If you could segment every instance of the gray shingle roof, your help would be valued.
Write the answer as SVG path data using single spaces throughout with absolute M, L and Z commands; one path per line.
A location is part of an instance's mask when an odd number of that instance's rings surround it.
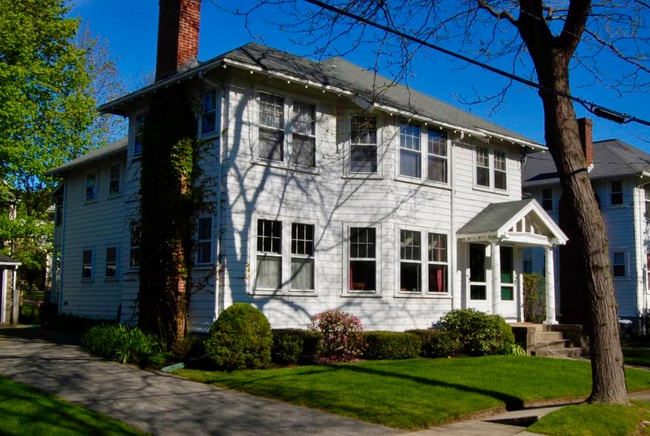
M 645 172 L 650 172 L 650 154 L 617 139 L 593 142 L 594 154 L 594 163 L 593 168 L 589 174 L 592 180 L 601 179 L 617 178 L 631 176 L 638 176 Z M 550 153 L 533 153 L 528 155 L 522 176 L 523 188 L 555 184 L 559 184 L 558 174 Z
M 0 254 L 0 265 L 19 265 L 22 263 L 6 255 L 2 254 Z
M 516 215 L 527 205 L 536 200 L 532 199 L 522 200 L 490 204 L 471 220 L 456 232 L 460 235 L 482 234 L 497 232 L 502 226 Z
M 100 148 L 94 150 L 84 155 L 70 161 L 47 172 L 47 174 L 57 176 L 76 168 L 92 162 L 110 157 L 117 154 L 126 152 L 128 141 L 128 137 L 124 137 L 112 143 Z

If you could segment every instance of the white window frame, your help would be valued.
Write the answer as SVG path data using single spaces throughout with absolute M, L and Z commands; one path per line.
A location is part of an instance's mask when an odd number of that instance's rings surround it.
M 616 249 L 611 251 L 611 259 L 612 277 L 616 280 L 628 279 L 629 274 L 629 266 L 628 251 L 625 249 Z M 616 275 L 617 267 L 623 267 L 623 274 Z M 620 255 L 622 262 L 617 262 L 617 255 Z
M 251 252 L 256 253 L 251 277 L 252 279 L 251 292 L 260 295 L 314 295 L 317 287 L 316 236 L 317 223 L 302 219 L 293 221 L 289 219 L 282 219 L 275 217 L 267 217 L 262 215 L 255 218 L 251 236 Z M 278 274 L 278 284 L 277 288 L 259 286 L 260 262 L 268 259 L 279 265 Z M 306 261 L 312 265 L 312 289 L 295 287 L 293 261 Z M 295 243 L 302 242 L 306 244 L 306 240 L 294 240 L 294 225 L 302 225 L 311 227 L 311 247 L 303 245 L 304 249 L 311 248 L 311 253 L 295 252 Z M 265 236 L 260 233 L 260 226 L 265 222 L 270 222 L 278 226 L 279 236 L 274 236 L 273 232 Z M 261 245 L 257 242 L 259 237 L 265 237 Z M 275 244 L 280 244 L 276 248 Z
M 397 263 L 396 267 L 397 289 L 396 295 L 402 297 L 450 297 L 449 269 L 450 265 L 449 256 L 450 245 L 448 232 L 432 231 L 430 229 L 412 228 L 399 228 L 396 233 L 396 246 L 398 251 L 396 255 Z M 402 263 L 415 264 L 419 265 L 419 278 L 418 276 L 419 289 L 409 290 L 403 287 L 402 274 Z M 419 241 L 419 253 L 413 257 L 418 257 L 411 259 L 404 259 L 403 235 L 405 231 L 418 235 Z M 431 281 L 435 278 L 431 277 L 432 269 L 443 271 L 442 283 L 443 291 L 433 290 L 430 288 Z M 444 242 L 444 248 L 437 248 L 432 245 L 432 237 L 436 238 L 441 237 Z M 435 253 L 444 252 L 444 259 L 440 259 Z
M 133 123 L 133 149 L 132 147 L 134 157 L 139 157 L 142 153 L 143 138 L 144 126 L 146 122 L 146 115 L 142 114 L 137 114 L 139 115 L 135 115 Z
M 356 223 L 344 225 L 345 244 L 344 245 L 345 255 L 343 256 L 344 262 L 343 268 L 345 272 L 344 277 L 343 292 L 343 296 L 376 296 L 381 294 L 381 285 L 382 287 L 381 276 L 382 263 L 381 254 L 381 239 L 382 231 L 379 225 L 367 223 Z M 361 229 L 374 229 L 375 237 L 374 247 L 375 249 L 374 257 L 352 257 L 352 230 L 356 228 Z M 354 284 L 355 283 L 351 273 L 352 268 L 351 263 L 354 259 L 361 262 L 375 261 L 375 289 L 366 289 Z
M 82 251 L 82 257 L 81 281 L 92 281 L 94 278 L 94 266 L 95 256 L 94 249 L 90 248 L 84 248 Z M 87 258 L 87 254 L 89 254 L 90 258 Z
M 474 159 L 473 172 L 474 188 L 480 190 L 484 190 L 502 194 L 507 194 L 510 175 L 508 168 L 508 151 L 499 147 L 494 147 L 487 143 L 476 140 L 471 142 L 474 150 Z M 479 184 L 478 169 L 480 168 L 486 170 L 488 175 L 488 184 Z M 487 162 L 480 162 L 479 157 L 479 150 L 485 150 L 487 153 Z M 502 175 L 505 183 L 505 187 L 496 187 L 498 175 Z M 500 167 L 500 162 L 503 162 L 503 168 Z M 503 160 L 500 159 L 502 156 Z
M 256 89 L 255 137 L 257 142 L 255 153 L 254 162 L 285 167 L 289 166 L 303 170 L 312 171 L 317 167 L 318 163 L 317 157 L 319 126 L 318 120 L 321 116 L 317 103 L 313 100 L 287 93 L 266 89 Z M 281 159 L 270 159 L 261 155 L 261 148 L 260 133 L 261 129 L 267 129 L 283 136 L 279 152 Z M 263 124 L 261 117 L 262 105 L 261 100 L 263 94 L 282 100 L 282 115 L 278 125 L 268 125 L 273 123 Z M 300 151 L 295 146 L 298 142 L 302 144 L 313 143 L 313 157 L 310 162 L 299 162 Z M 311 128 L 305 128 L 304 112 L 295 112 L 299 106 L 311 108 L 311 119 L 307 121 Z M 300 137 L 304 141 L 297 141 Z
M 647 184 L 643 186 L 644 203 L 645 210 L 644 208 L 644 216 L 646 221 L 650 221 L 650 184 Z M 649 285 L 650 287 L 650 283 L 649 281 Z
M 203 91 L 200 97 L 200 105 L 201 111 L 198 118 L 199 137 L 204 138 L 209 138 L 221 135 L 220 134 L 221 114 L 221 105 L 222 93 L 216 88 Z M 214 117 L 213 125 L 212 129 L 206 130 L 206 119 Z
M 445 131 L 441 129 L 437 129 L 417 124 L 411 124 L 405 121 L 401 121 L 397 126 L 399 139 L 398 150 L 398 154 L 397 177 L 403 179 L 411 181 L 417 181 L 448 186 L 449 176 L 449 146 L 447 136 Z M 416 155 L 418 168 L 415 171 L 415 175 L 408 174 L 403 172 L 404 154 Z M 431 162 L 440 162 L 443 167 L 442 180 L 434 179 Z M 445 153 L 443 154 L 434 148 L 441 145 Z M 417 132 L 405 132 L 403 128 L 415 129 Z M 413 134 L 416 133 L 417 137 Z
M 85 203 L 92 203 L 98 201 L 99 187 L 99 173 L 98 169 L 91 169 L 86 172 L 85 177 L 84 191 L 85 199 Z M 91 177 L 95 179 L 91 183 Z
M 119 271 L 119 250 L 116 245 L 106 247 L 105 254 L 105 278 L 108 280 L 117 280 Z M 111 260 L 109 256 L 109 250 L 114 250 L 114 258 Z M 113 274 L 109 274 L 112 269 Z
M 615 180 L 611 180 L 608 185 L 609 185 L 609 203 L 611 207 L 621 207 L 625 205 L 624 194 L 624 182 L 620 178 Z M 614 186 L 615 183 L 620 185 L 620 190 L 615 191 Z M 620 201 L 614 202 L 614 196 L 620 196 Z
M 214 221 L 212 216 L 206 216 L 208 215 L 198 217 L 196 227 L 196 252 L 195 261 L 197 266 L 204 266 L 213 264 L 214 254 Z M 205 230 L 205 227 L 202 227 L 202 223 L 207 223 L 208 235 L 202 234 L 202 230 Z M 207 247 L 208 258 L 206 260 L 202 255 L 204 247 Z
M 360 175 L 364 176 L 371 175 L 379 175 L 380 169 L 380 153 L 379 149 L 380 139 L 380 126 L 378 115 L 355 114 L 348 119 L 349 127 L 349 148 L 347 170 L 347 174 L 352 175 Z M 355 165 L 356 159 L 353 159 L 353 153 L 355 148 L 360 150 L 365 149 L 371 152 L 374 148 L 375 161 L 372 164 L 369 159 L 364 161 L 356 170 Z M 372 129 L 355 129 L 356 121 L 361 119 L 372 120 L 374 127 L 375 142 L 366 141 L 372 133 Z M 362 167 L 370 165 L 368 170 Z
M 290 236 L 291 240 L 290 257 L 290 265 L 291 271 L 289 285 L 291 291 L 303 291 L 314 292 L 315 288 L 315 273 L 316 269 L 315 258 L 315 225 L 310 223 L 290 222 L 291 232 Z M 297 268 L 303 268 L 303 265 L 310 265 L 311 269 L 311 283 L 309 287 L 303 287 L 297 286 L 298 282 L 297 277 L 299 273 L 294 270 L 294 262 L 303 264 Z M 305 231 L 304 236 L 296 235 L 295 232 L 299 225 Z M 308 228 L 311 232 L 311 239 L 309 239 Z
M 123 177 L 122 172 L 122 163 L 115 163 L 109 166 L 108 189 L 108 194 L 109 198 L 119 197 L 122 192 L 122 181 Z M 114 192 L 114 184 L 118 185 L 117 186 L 117 190 Z

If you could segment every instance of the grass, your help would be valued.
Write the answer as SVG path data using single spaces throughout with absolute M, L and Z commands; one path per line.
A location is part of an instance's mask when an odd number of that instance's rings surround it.
M 198 381 L 223 386 L 261 396 L 276 398 L 281 400 L 400 429 L 413 430 L 431 427 L 494 408 L 516 409 L 527 403 L 564 399 L 586 398 L 591 388 L 591 370 L 589 361 L 581 361 L 527 357 L 486 356 L 475 358 L 398 360 L 392 361 L 369 361 L 345 364 L 228 372 L 213 372 L 193 370 L 180 370 L 179 375 Z M 650 390 L 650 372 L 641 370 L 628 370 L 626 374 L 629 391 Z
M 592 405 L 584 404 L 565 407 L 544 417 L 538 422 L 527 428 L 527 431 L 553 436 L 598 436 L 603 435 L 619 436 L 633 435 L 650 435 L 650 428 L 641 423 L 650 420 L 650 404 L 643 402 L 633 402 L 631 407 L 616 405 L 610 405 L 596 404 Z
M 44 434 L 49 435 L 142 435 L 146 434 L 119 421 L 92 411 L 84 407 L 64 401 L 52 395 L 44 393 L 22 384 L 0 377 L 0 415 L 2 423 L 1 434 L 6 435 Z
M 650 348 L 646 347 L 623 347 L 624 360 L 626 364 L 639 366 L 650 367 Z

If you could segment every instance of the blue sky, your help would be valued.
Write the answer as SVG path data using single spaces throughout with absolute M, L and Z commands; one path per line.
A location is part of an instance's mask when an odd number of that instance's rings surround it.
M 419 91 L 485 118 L 544 144 L 541 102 L 535 90 L 516 85 L 510 90 L 504 103 L 491 113 L 491 104 L 465 105 L 462 101 L 473 100 L 477 94 L 485 95 L 497 90 L 504 80 L 477 67 L 465 66 L 440 54 L 421 51 L 416 58 L 409 84 Z M 144 77 L 152 74 L 155 69 L 156 44 L 159 0 L 77 0 L 69 15 L 81 18 L 84 24 L 89 25 L 93 33 L 106 41 L 112 54 L 116 60 L 119 72 L 131 86 L 144 83 Z M 260 42 L 275 48 L 299 55 L 308 55 L 311 49 L 292 43 L 292 36 L 279 31 L 276 25 L 268 23 L 275 10 L 266 8 L 254 16 L 254 36 L 245 27 L 243 18 L 223 12 L 210 0 L 203 0 L 201 18 L 199 60 L 207 60 L 251 41 Z M 604 87 L 594 86 L 582 88 L 575 86 L 579 78 L 573 78 L 573 95 L 609 108 L 650 121 L 649 93 L 618 95 Z M 620 125 L 591 115 L 578 105 L 578 116 L 590 116 L 594 121 L 594 140 L 617 138 L 650 152 L 650 127 L 634 123 Z M 347 55 L 347 59 L 364 67 L 370 67 L 372 61 L 363 50 Z M 239 4 L 248 3 L 252 0 L 239 0 Z M 219 0 L 234 5 L 233 1 Z

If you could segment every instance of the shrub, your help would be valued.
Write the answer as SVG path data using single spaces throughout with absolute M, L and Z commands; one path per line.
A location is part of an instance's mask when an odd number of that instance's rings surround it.
M 405 359 L 419 357 L 422 347 L 422 340 L 419 335 L 409 332 L 372 331 L 363 333 L 365 345 L 364 357 L 371 360 L 392 359 Z
M 221 369 L 230 370 L 250 368 L 251 369 L 267 367 L 271 361 L 271 352 L 273 341 L 271 328 L 266 316 L 260 311 L 247 303 L 235 303 L 223 311 L 211 327 L 205 345 L 206 353 L 216 364 Z
M 422 345 L 421 356 L 430 358 L 449 357 L 457 355 L 463 351 L 463 345 L 460 339 L 460 334 L 455 331 L 446 331 L 427 329 L 418 329 L 416 330 L 410 330 L 409 332 L 419 335 L 422 341 Z
M 509 356 L 526 356 L 527 354 L 526 350 L 521 346 L 519 344 L 513 343 L 505 343 L 500 353 L 501 354 Z
M 514 335 L 511 327 L 507 324 L 503 318 L 497 315 L 489 315 L 473 309 L 461 309 L 452 311 L 443 316 L 440 321 L 440 329 L 443 331 L 454 331 L 459 333 L 460 337 L 459 339 L 463 347 L 462 352 L 469 355 L 482 355 L 497 354 L 501 353 L 504 348 L 505 344 L 514 343 Z
M 359 358 L 363 355 L 364 344 L 363 339 L 363 326 L 358 318 L 346 312 L 337 309 L 324 312 L 316 315 L 312 317 L 311 329 L 321 333 L 323 338 L 319 348 L 319 358 L 325 361 L 350 361 Z
M 159 343 L 154 336 L 143 332 L 138 328 L 133 328 L 119 324 L 104 324 L 90 328 L 87 332 L 82 335 L 82 346 L 90 353 L 104 358 L 122 363 L 133 363 L 145 366 L 152 361 L 156 361 L 160 360 L 161 350 Z
M 273 345 L 271 353 L 273 363 L 290 364 L 312 362 L 316 360 L 319 343 L 322 337 L 318 332 L 308 330 L 294 329 L 278 329 L 273 331 Z

